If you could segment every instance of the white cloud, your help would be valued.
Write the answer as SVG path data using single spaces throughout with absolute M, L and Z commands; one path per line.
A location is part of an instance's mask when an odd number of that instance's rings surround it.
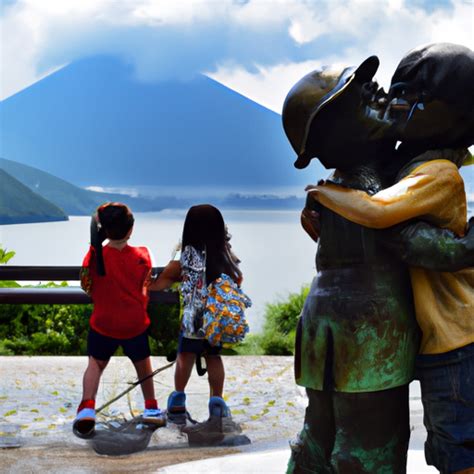
M 216 79 L 272 109 L 279 112 L 287 90 L 305 73 L 324 64 L 355 65 L 375 52 L 381 59 L 381 68 L 376 77 L 386 86 L 399 58 L 408 50 L 422 43 L 438 41 L 452 41 L 472 47 L 472 3 L 464 0 L 453 0 L 453 6 L 427 11 L 408 0 L 320 0 L 312 2 L 301 0 L 251 0 L 247 2 L 228 0 L 113 0 L 21 0 L 4 6 L 0 22 L 2 44 L 0 97 L 5 98 L 24 88 L 62 65 L 88 55 L 112 54 L 121 56 L 134 66 L 137 78 L 144 80 L 181 77 L 206 70 Z
M 470 2 L 455 0 L 452 9 L 435 10 L 430 13 L 420 8 L 415 8 L 402 0 L 392 0 L 387 3 L 362 0 L 354 0 L 350 2 L 333 1 L 324 20 L 324 27 L 321 31 L 321 19 L 315 16 L 302 19 L 301 23 L 292 24 L 291 29 L 300 42 L 310 41 L 314 37 L 310 34 L 315 31 L 350 32 L 351 37 L 338 51 L 327 54 L 320 50 L 317 61 L 286 62 L 270 66 L 255 65 L 252 71 L 238 65 L 221 65 L 208 75 L 280 114 L 284 99 L 290 88 L 305 74 L 324 65 L 346 66 L 359 64 L 367 57 L 374 54 L 379 56 L 381 64 L 376 76 L 377 81 L 387 89 L 390 83 L 390 79 L 401 57 L 416 46 L 434 42 L 450 42 L 462 44 L 472 49 L 474 45 L 473 19 L 474 7 Z
M 243 67 L 227 66 L 221 66 L 216 72 L 207 74 L 212 78 L 239 92 L 239 93 L 280 114 L 284 99 L 290 88 L 303 76 L 310 71 L 321 68 L 324 64 L 319 61 L 306 61 L 298 63 L 279 64 L 271 67 L 256 66 L 257 72 L 250 72 Z

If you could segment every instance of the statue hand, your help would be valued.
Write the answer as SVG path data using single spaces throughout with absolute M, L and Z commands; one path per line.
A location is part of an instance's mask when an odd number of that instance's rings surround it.
M 322 179 L 320 179 L 316 185 L 312 184 L 308 184 L 305 188 L 305 190 L 306 192 L 316 190 L 318 186 L 323 186 L 326 184 L 326 180 Z
M 301 214 L 301 224 L 306 233 L 311 237 L 313 241 L 318 242 L 320 234 L 321 228 L 319 217 L 320 217 L 319 213 L 313 210 L 307 209 L 309 208 L 304 208 Z

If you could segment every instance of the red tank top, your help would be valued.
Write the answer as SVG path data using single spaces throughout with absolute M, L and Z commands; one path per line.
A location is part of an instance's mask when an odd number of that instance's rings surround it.
M 89 269 L 90 284 L 90 293 L 94 306 L 90 321 L 91 328 L 100 334 L 119 339 L 127 339 L 132 338 L 144 332 L 150 323 L 147 311 L 147 307 L 149 299 L 146 285 L 152 268 L 151 259 L 146 247 L 125 246 L 121 251 L 107 245 L 102 249 L 106 272 L 106 276 L 99 276 L 96 271 L 95 251 L 92 246 L 84 259 L 83 268 Z

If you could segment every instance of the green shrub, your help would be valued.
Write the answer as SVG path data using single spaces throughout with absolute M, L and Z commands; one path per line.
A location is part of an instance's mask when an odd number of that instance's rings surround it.
M 43 305 L 23 304 L 21 305 L 3 305 L 0 317 L 0 354 L 5 355 L 12 353 L 18 355 L 74 355 L 85 354 L 89 318 L 92 309 L 92 305 Z
M 4 264 L 8 263 L 9 260 L 15 256 L 15 252 L 13 251 L 9 251 L 5 248 L 4 250 L 3 247 L 0 243 L 0 264 Z
M 262 334 L 249 334 L 245 337 L 244 341 L 233 348 L 234 352 L 239 355 L 264 355 L 265 353 L 262 347 Z
M 153 355 L 158 355 L 167 356 L 176 352 L 180 325 L 180 304 L 157 304 L 150 304 L 148 308 L 148 313 L 151 321 L 149 333 L 150 347 Z
M 297 293 L 291 293 L 285 301 L 267 304 L 264 315 L 265 321 L 260 343 L 263 353 L 269 355 L 290 355 L 294 354 L 294 342 L 297 322 L 309 291 L 309 286 L 307 285 L 302 287 L 301 291 Z

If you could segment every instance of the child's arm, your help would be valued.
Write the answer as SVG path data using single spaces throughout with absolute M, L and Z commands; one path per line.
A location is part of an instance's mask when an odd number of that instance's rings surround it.
M 90 269 L 92 263 L 93 265 L 95 256 L 94 251 L 91 246 L 83 261 L 82 266 L 80 270 L 80 284 L 82 289 L 91 297 L 92 291 L 92 279 Z
M 159 291 L 170 288 L 173 284 L 181 280 L 181 266 L 179 261 L 170 261 L 161 273 L 158 278 L 149 285 L 149 291 Z
M 346 188 L 333 184 L 318 186 L 308 189 L 310 196 L 317 200 L 323 205 L 347 219 L 364 226 L 378 229 L 387 228 L 413 218 L 422 217 L 441 226 L 448 224 L 442 218 L 441 214 L 463 212 L 460 205 L 465 199 L 463 182 L 456 165 L 446 160 L 435 160 L 419 166 L 406 177 L 391 187 L 371 196 L 362 191 Z M 463 235 L 464 229 L 458 228 L 455 233 Z

